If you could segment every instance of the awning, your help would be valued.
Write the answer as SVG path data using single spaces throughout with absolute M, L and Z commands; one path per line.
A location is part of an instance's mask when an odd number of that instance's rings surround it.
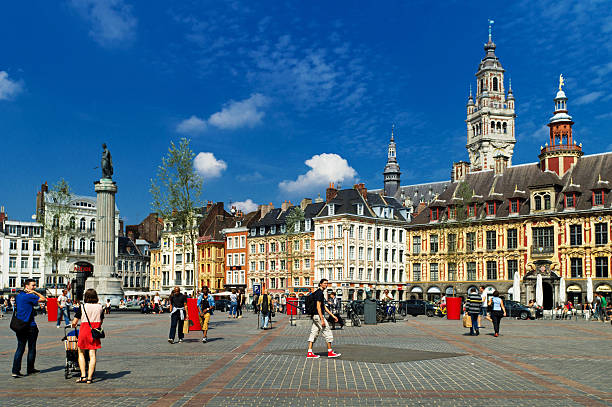
M 411 292 L 416 293 L 422 293 L 423 291 L 421 287 L 416 286 L 411 289 Z
M 568 292 L 582 292 L 582 290 L 580 286 L 573 284 L 575 285 L 569 285 L 566 290 Z
M 612 287 L 611 289 L 610 285 L 604 284 L 602 284 L 598 286 L 595 291 L 598 292 L 612 292 Z
M 441 293 L 440 289 L 439 288 L 434 286 L 435 287 L 430 287 L 427 291 L 427 293 L 437 294 Z

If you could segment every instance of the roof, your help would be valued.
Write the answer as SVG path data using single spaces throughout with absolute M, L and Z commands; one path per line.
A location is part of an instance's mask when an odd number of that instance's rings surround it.
M 428 204 L 434 200 L 436 196 L 437 196 L 446 190 L 451 183 L 449 179 L 448 181 L 440 181 L 409 185 L 400 186 L 394 196 L 395 199 L 413 211 L 416 211 L 416 209 L 421 202 Z M 383 191 L 381 190 L 371 190 L 371 192 L 376 193 Z
M 363 216 L 386 218 L 380 208 L 390 208 L 394 210 L 388 212 L 391 219 L 395 220 L 406 221 L 407 215 L 406 209 L 393 197 L 384 196 L 379 193 L 370 191 L 366 193 L 365 199 L 357 189 L 344 189 L 337 191 L 336 196 L 328 203 L 334 205 L 334 215 L 358 215 L 357 204 L 364 204 L 364 209 Z M 325 205 L 318 216 L 329 216 L 329 210 L 328 205 Z
M 599 184 L 599 177 L 604 180 L 612 178 L 612 152 L 604 154 L 599 154 L 581 157 L 573 168 L 561 178 L 555 173 L 541 170 L 538 164 L 534 163 L 508 167 L 503 174 L 496 174 L 492 171 L 481 171 L 467 174 L 464 181 L 450 183 L 447 189 L 440 195 L 438 199 L 446 202 L 445 206 L 450 205 L 450 201 L 453 197 L 458 186 L 462 183 L 467 184 L 472 192 L 472 202 L 484 202 L 494 200 L 498 201 L 495 218 L 501 218 L 509 216 L 509 198 L 520 199 L 519 216 L 530 215 L 530 202 L 528 198 L 532 191 L 551 189 L 556 191 L 556 199 L 552 207 L 552 212 L 561 212 L 565 211 L 563 192 L 577 192 L 575 211 L 588 210 L 593 209 L 591 189 L 593 185 Z M 429 211 L 423 211 L 415 217 L 411 223 L 415 225 L 430 223 Z M 612 209 L 612 192 L 608 189 L 604 189 L 605 196 L 605 208 Z M 482 218 L 484 214 L 481 207 L 476 218 Z

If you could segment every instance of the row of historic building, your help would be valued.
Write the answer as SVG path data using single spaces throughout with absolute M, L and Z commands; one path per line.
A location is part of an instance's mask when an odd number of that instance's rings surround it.
M 467 144 L 469 160 L 453 163 L 450 180 L 403 186 L 393 131 L 389 142 L 383 189 L 369 190 L 362 183 L 348 189 L 338 189 L 331 183 L 325 192 L 325 199 L 303 199 L 297 206 L 285 200 L 278 209 L 269 203 L 246 215 L 232 207 L 228 213 L 222 203 L 209 202 L 196 212 L 197 241 L 191 242 L 189 235 L 151 213 L 141 224 L 123 228 L 117 211 L 116 273 L 123 279 L 125 293 L 168 293 L 174 285 L 191 292 L 205 285 L 217 291 L 240 287 L 250 295 L 259 287 L 277 295 L 289 292 L 302 294 L 311 290 L 322 277 L 330 280 L 331 286 L 343 299 L 362 298 L 368 289 L 378 295 L 387 288 L 397 300 L 415 297 L 434 299 L 446 294 L 465 295 L 470 287 L 481 285 L 511 297 L 514 277 L 519 278 L 523 303 L 535 297 L 536 276 L 542 276 L 545 308 L 550 308 L 561 298 L 560 288 L 575 302 L 584 302 L 590 283 L 594 291 L 611 296 L 611 273 L 612 153 L 583 155 L 582 145 L 574 142 L 572 121 L 561 77 L 552 116 L 548 121 L 549 136 L 532 163 L 513 165 L 512 157 L 516 143 L 515 100 L 511 86 L 505 89 L 504 71 L 490 36 L 476 74 L 476 94 L 470 92 L 466 108 Z M 36 200 L 39 223 L 2 220 L 0 260 L 3 288 L 12 290 L 24 277 L 38 277 L 49 287 L 64 287 L 70 280 L 78 284 L 92 272 L 92 254 L 95 250 L 95 199 L 73 195 L 68 212 L 57 222 L 70 230 L 58 244 L 68 252 L 59 264 L 41 261 L 41 225 L 57 221 L 46 214 L 45 206 L 54 206 L 44 185 Z

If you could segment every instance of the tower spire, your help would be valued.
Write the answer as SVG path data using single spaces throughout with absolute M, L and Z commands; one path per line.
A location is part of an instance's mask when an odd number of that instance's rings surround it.
M 393 142 L 394 142 L 394 122 L 392 125 L 391 136 L 390 141 Z
M 494 20 L 488 19 L 488 39 L 490 43 L 492 40 L 492 25 L 494 24 Z

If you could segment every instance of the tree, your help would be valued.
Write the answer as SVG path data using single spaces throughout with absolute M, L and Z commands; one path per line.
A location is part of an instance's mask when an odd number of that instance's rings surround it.
M 70 234 L 74 229 L 74 223 L 69 216 L 70 210 L 70 204 L 72 196 L 69 185 L 64 179 L 61 179 L 47 192 L 48 196 L 47 202 L 43 206 L 43 210 L 37 214 L 37 221 L 43 225 L 43 243 L 45 251 L 44 261 L 46 266 L 51 266 L 51 274 L 53 278 L 55 293 L 57 295 L 57 283 L 59 272 L 59 265 L 61 261 L 66 259 L 69 253 L 67 246 L 67 242 Z
M 191 259 L 193 263 L 193 280 L 194 290 L 197 290 L 197 281 L 196 274 L 197 270 L 196 251 L 201 204 L 202 185 L 203 181 L 194 168 L 194 159 L 195 155 L 191 148 L 189 139 L 182 138 L 177 146 L 173 141 L 168 150 L 168 154 L 162 158 L 161 164 L 158 168 L 156 178 L 151 180 L 152 209 L 161 215 L 165 222 L 170 222 L 173 231 L 181 236 L 184 247 L 188 244 L 191 249 Z
M 285 246 L 287 269 L 290 274 L 288 281 L 287 287 L 293 287 L 293 264 L 295 243 L 296 243 L 295 237 L 300 234 L 301 223 L 304 221 L 304 213 L 300 207 L 290 207 L 285 218 L 285 231 L 284 235 L 285 241 Z

